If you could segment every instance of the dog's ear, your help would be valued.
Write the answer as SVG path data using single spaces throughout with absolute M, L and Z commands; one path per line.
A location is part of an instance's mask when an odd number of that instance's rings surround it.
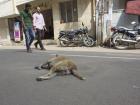
M 58 57 L 58 54 L 56 54 L 56 57 Z

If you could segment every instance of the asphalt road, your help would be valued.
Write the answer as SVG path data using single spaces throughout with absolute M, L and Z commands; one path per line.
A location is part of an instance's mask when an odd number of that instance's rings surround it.
M 27 53 L 23 50 L 13 49 L 9 50 L 0 50 L 0 105 L 140 105 L 140 54 L 119 54 L 115 53 L 81 52 L 75 52 L 53 51 L 47 51 L 43 52 L 39 51 L 35 51 L 32 53 Z M 37 77 L 47 72 L 48 71 L 38 71 L 34 69 L 34 66 L 39 64 L 45 61 L 49 58 L 55 55 L 55 54 L 64 55 L 68 57 L 73 60 L 77 65 L 81 74 L 88 79 L 84 81 L 79 80 L 72 76 L 58 76 L 49 80 L 38 82 L 36 81 L 36 77 Z

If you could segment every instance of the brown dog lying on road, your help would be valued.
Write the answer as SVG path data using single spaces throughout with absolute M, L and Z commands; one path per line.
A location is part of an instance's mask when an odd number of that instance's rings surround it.
M 81 80 L 85 80 L 87 78 L 82 77 L 78 72 L 78 71 L 77 67 L 75 63 L 69 59 L 63 56 L 57 56 L 53 58 L 50 59 L 52 60 L 48 60 L 49 62 L 48 64 L 46 61 L 45 65 L 46 64 L 45 68 L 42 69 L 49 69 L 49 72 L 46 74 L 38 77 L 37 80 L 38 81 L 46 80 L 50 79 L 58 74 L 67 75 L 67 74 L 71 74 Z

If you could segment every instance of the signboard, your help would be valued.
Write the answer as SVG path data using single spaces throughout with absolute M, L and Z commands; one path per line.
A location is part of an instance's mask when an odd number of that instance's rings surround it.
M 19 22 L 15 22 L 14 25 L 14 38 L 16 42 L 19 42 L 20 40 L 20 35 L 21 37 L 20 32 L 20 23 Z
M 129 14 L 131 14 L 140 15 L 140 0 L 135 0 L 133 1 L 129 1 L 127 2 L 126 11 L 125 12 Z

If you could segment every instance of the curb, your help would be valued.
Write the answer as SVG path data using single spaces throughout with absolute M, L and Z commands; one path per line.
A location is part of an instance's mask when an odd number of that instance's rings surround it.
M 140 49 L 135 49 L 121 50 L 114 49 L 110 48 L 98 47 L 60 47 L 56 45 L 47 45 L 44 47 L 48 50 L 45 51 L 49 50 L 54 51 L 72 51 L 87 52 L 96 52 L 111 53 L 129 53 L 136 54 L 140 54 Z M 3 49 L 25 49 L 25 46 L 0 46 L 1 51 Z M 34 48 L 34 46 L 31 47 Z

